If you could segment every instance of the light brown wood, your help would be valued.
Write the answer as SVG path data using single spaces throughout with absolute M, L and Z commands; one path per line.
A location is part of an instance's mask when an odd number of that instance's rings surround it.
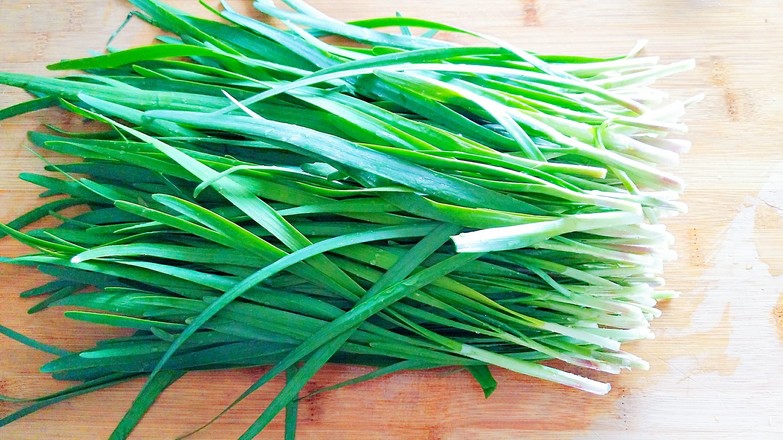
M 487 401 L 466 374 L 443 371 L 405 373 L 323 395 L 301 403 L 300 439 L 460 439 L 783 438 L 783 151 L 780 128 L 783 105 L 783 4 L 775 1 L 632 1 L 620 2 L 532 0 L 339 1 L 313 0 L 312 4 L 341 19 L 402 14 L 440 20 L 499 36 L 531 51 L 597 55 L 623 54 L 638 39 L 650 39 L 646 52 L 670 61 L 696 57 L 697 69 L 660 83 L 678 97 L 705 92 L 705 101 L 691 108 L 687 118 L 694 147 L 677 170 L 689 183 L 684 198 L 691 212 L 667 221 L 677 240 L 678 261 L 668 265 L 666 275 L 670 287 L 682 291 L 682 297 L 663 306 L 664 315 L 652 324 L 658 339 L 634 344 L 633 351 L 650 361 L 652 370 L 599 378 L 612 380 L 614 390 L 606 397 L 597 397 L 497 370 L 499 390 Z M 100 49 L 130 8 L 121 0 L 0 1 L 0 71 L 43 73 L 45 64 Z M 262 370 L 191 374 L 167 391 L 133 434 L 138 439 L 174 438 L 215 414 L 241 392 Z M 51 407 L 0 430 L 0 439 L 79 439 L 106 438 L 142 384 L 137 381 Z M 70 348 L 85 347 L 106 330 L 63 320 L 60 311 L 47 311 L 30 318 L 25 311 L 33 302 L 20 300 L 16 294 L 44 279 L 32 270 L 2 265 L 0 269 L 0 322 L 38 339 Z M 41 163 L 25 148 L 24 132 L 54 119 L 68 125 L 61 112 L 45 111 L 0 123 L 2 158 L 0 165 L 0 221 L 8 221 L 36 204 L 37 189 L 15 178 L 20 171 L 41 169 Z M 35 371 L 49 357 L 5 339 L 0 340 L 0 394 L 34 396 L 63 386 Z M 274 382 L 195 439 L 236 438 L 271 399 L 282 382 Z M 327 367 L 307 389 L 343 380 L 366 370 L 358 367 Z M 119 45 L 150 41 L 151 29 L 134 22 L 123 34 Z M 26 99 L 23 93 L 0 86 L 0 108 Z M 6 238 L 0 245 L 0 255 L 17 255 L 24 249 Z M 282 419 L 277 419 L 262 438 L 282 438 Z M 196 1 L 174 1 L 175 6 L 194 11 L 201 9 Z M 15 406 L 1 402 L 0 414 L 8 414 Z

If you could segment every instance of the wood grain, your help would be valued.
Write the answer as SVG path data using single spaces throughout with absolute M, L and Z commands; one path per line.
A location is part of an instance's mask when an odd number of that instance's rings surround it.
M 680 260 L 667 266 L 668 286 L 683 292 L 682 297 L 664 306 L 664 316 L 653 324 L 658 339 L 635 344 L 632 350 L 650 361 L 652 369 L 609 378 L 615 387 L 608 396 L 598 397 L 498 371 L 499 391 L 486 401 L 467 375 L 446 370 L 402 374 L 306 400 L 300 410 L 300 439 L 598 439 L 653 438 L 660 439 L 783 438 L 783 151 L 780 126 L 783 104 L 783 4 L 775 1 L 672 1 L 638 0 L 622 2 L 521 0 L 341 1 L 312 0 L 313 5 L 344 20 L 393 14 L 397 9 L 407 16 L 432 18 L 496 35 L 532 51 L 598 55 L 621 54 L 642 38 L 651 40 L 646 51 L 668 61 L 696 57 L 697 69 L 660 83 L 676 97 L 705 92 L 705 101 L 692 108 L 687 118 L 694 147 L 676 171 L 689 183 L 684 198 L 691 212 L 667 221 L 676 238 Z M 99 50 L 130 9 L 121 0 L 0 1 L 0 71 L 43 73 L 47 63 Z M 212 416 L 241 392 L 261 371 L 256 370 L 191 374 L 167 391 L 133 435 L 139 439 L 174 438 Z M 0 439 L 79 439 L 106 438 L 142 384 L 133 382 L 51 407 L 0 430 Z M 0 322 L 36 338 L 68 348 L 83 348 L 106 330 L 64 320 L 58 311 L 47 311 L 32 318 L 25 313 L 33 302 L 17 299 L 17 293 L 40 282 L 42 277 L 29 270 L 0 265 Z M 0 221 L 8 221 L 36 204 L 37 189 L 15 178 L 20 171 L 40 169 L 41 163 L 25 148 L 24 132 L 53 119 L 65 125 L 77 123 L 54 111 L 44 111 L 1 123 Z M 0 394 L 32 396 L 63 386 L 35 371 L 49 357 L 4 339 L 0 343 Z M 195 439 L 236 438 L 275 394 L 281 383 L 275 381 Z M 360 367 L 329 367 L 317 375 L 311 388 L 333 383 L 366 371 Z M 135 22 L 123 32 L 119 46 L 151 41 L 152 30 Z M 2 86 L 1 107 L 25 100 L 23 93 Z M 24 249 L 9 240 L 1 241 L 0 255 L 16 255 Z M 261 438 L 282 438 L 282 420 L 276 420 Z M 171 1 L 175 6 L 191 11 L 201 10 L 196 1 Z M 14 406 L 0 403 L 0 415 L 10 412 Z

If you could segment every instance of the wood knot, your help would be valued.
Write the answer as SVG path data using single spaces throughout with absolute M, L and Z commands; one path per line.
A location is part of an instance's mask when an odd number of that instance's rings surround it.
M 537 0 L 523 0 L 523 22 L 524 26 L 540 26 L 541 22 L 539 16 L 539 9 Z

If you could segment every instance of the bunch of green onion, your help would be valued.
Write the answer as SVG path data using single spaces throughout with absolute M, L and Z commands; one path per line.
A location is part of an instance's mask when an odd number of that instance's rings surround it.
M 54 105 L 105 125 L 105 131 L 67 132 L 55 126 L 28 136 L 37 147 L 76 158 L 72 163 L 46 163 L 51 175 L 24 173 L 19 177 L 44 188 L 48 202 L 0 228 L 37 252 L 3 262 L 36 267 L 55 279 L 21 295 L 44 298 L 29 311 L 69 306 L 68 318 L 135 330 L 130 336 L 103 340 L 82 352 L 70 352 L 31 340 L 3 326 L 2 333 L 57 356 L 40 370 L 77 385 L 36 399 L 0 420 L 0 427 L 50 404 L 145 375 L 146 383 L 112 437 L 125 439 L 161 391 L 191 370 L 270 366 L 235 403 L 284 372 L 287 384 L 241 438 L 253 438 L 284 408 L 288 435 L 293 438 L 296 408 L 303 386 L 327 362 L 375 366 L 375 371 L 330 389 L 409 369 L 465 367 L 489 396 L 496 386 L 489 365 L 603 395 L 610 385 L 557 368 L 566 364 L 613 373 L 649 364 L 620 348 L 623 342 L 652 337 L 649 322 L 660 314 L 655 302 L 676 295 L 660 289 L 662 263 L 672 256 L 671 238 L 657 218 L 684 210 L 677 198 L 683 182 L 665 171 L 688 146 L 680 119 L 689 100 L 674 102 L 650 85 L 658 78 L 691 68 L 692 61 L 661 65 L 656 57 L 630 55 L 610 58 L 530 54 L 491 37 L 424 20 L 398 16 L 342 23 L 297 0 L 284 0 L 291 9 L 280 9 L 267 0 L 253 3 L 257 11 L 279 20 L 280 28 L 240 14 L 224 3 L 215 21 L 187 15 L 156 0 L 131 0 L 140 18 L 169 33 L 156 44 L 50 65 L 85 72 L 54 78 L 0 72 L 0 83 L 26 89 L 35 99 L 0 111 L 0 119 Z M 466 47 L 432 38 L 440 31 L 474 36 L 479 45 Z M 61 220 L 59 226 L 19 231 L 47 215 Z M 83 207 L 70 217 L 58 212 L 74 206 Z

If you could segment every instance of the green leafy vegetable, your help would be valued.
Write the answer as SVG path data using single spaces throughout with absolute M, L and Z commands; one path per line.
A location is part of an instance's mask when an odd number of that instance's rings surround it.
M 0 83 L 25 89 L 36 98 L 0 111 L 0 120 L 53 106 L 105 125 L 105 131 L 30 133 L 34 146 L 81 160 L 45 166 L 54 176 L 24 172 L 19 178 L 44 188 L 43 197 L 62 196 L 0 226 L 0 236 L 8 235 L 36 251 L 1 262 L 33 266 L 56 279 L 22 293 L 22 297 L 40 297 L 28 312 L 64 307 L 68 318 L 136 330 L 131 336 L 101 340 L 95 346 L 72 354 L 0 326 L 1 334 L 57 357 L 40 368 L 57 379 L 80 382 L 63 391 L 28 400 L 2 395 L 1 400 L 24 406 L 0 420 L 0 427 L 51 404 L 142 376 L 147 381 L 110 438 L 126 439 L 161 392 L 191 370 L 270 366 L 250 388 L 201 430 L 279 374 L 286 374 L 286 385 L 240 438 L 255 438 L 279 412 L 285 410 L 285 439 L 295 438 L 298 400 L 404 370 L 456 367 L 471 375 L 487 398 L 498 387 L 491 369 L 501 368 L 599 394 L 609 392 L 609 385 L 565 369 L 563 364 L 611 373 L 649 367 L 645 361 L 621 349 L 625 342 L 650 337 L 657 301 L 677 295 L 660 289 L 662 261 L 672 257 L 671 238 L 657 218 L 685 210 L 677 199 L 683 181 L 666 170 L 688 146 L 680 119 L 691 100 L 668 102 L 651 86 L 656 79 L 692 68 L 692 60 L 662 65 L 653 57 L 596 58 L 531 53 L 489 36 L 426 20 L 397 16 L 342 23 L 297 0 L 284 1 L 292 9 L 280 9 L 267 0 L 253 3 L 259 12 L 282 21 L 281 29 L 240 14 L 224 2 L 216 21 L 188 15 L 157 0 L 132 0 L 136 16 L 174 35 L 159 38 L 160 43 L 52 64 L 50 70 L 80 69 L 85 72 L 56 78 L 0 72 Z M 302 395 L 303 386 L 328 362 L 376 366 L 367 374 Z M 476 38 L 481 46 L 465 47 L 432 38 L 436 32 L 455 32 Z M 36 228 L 36 221 L 51 216 L 62 224 Z M 380 32 L 381 27 L 396 27 L 400 33 Z

